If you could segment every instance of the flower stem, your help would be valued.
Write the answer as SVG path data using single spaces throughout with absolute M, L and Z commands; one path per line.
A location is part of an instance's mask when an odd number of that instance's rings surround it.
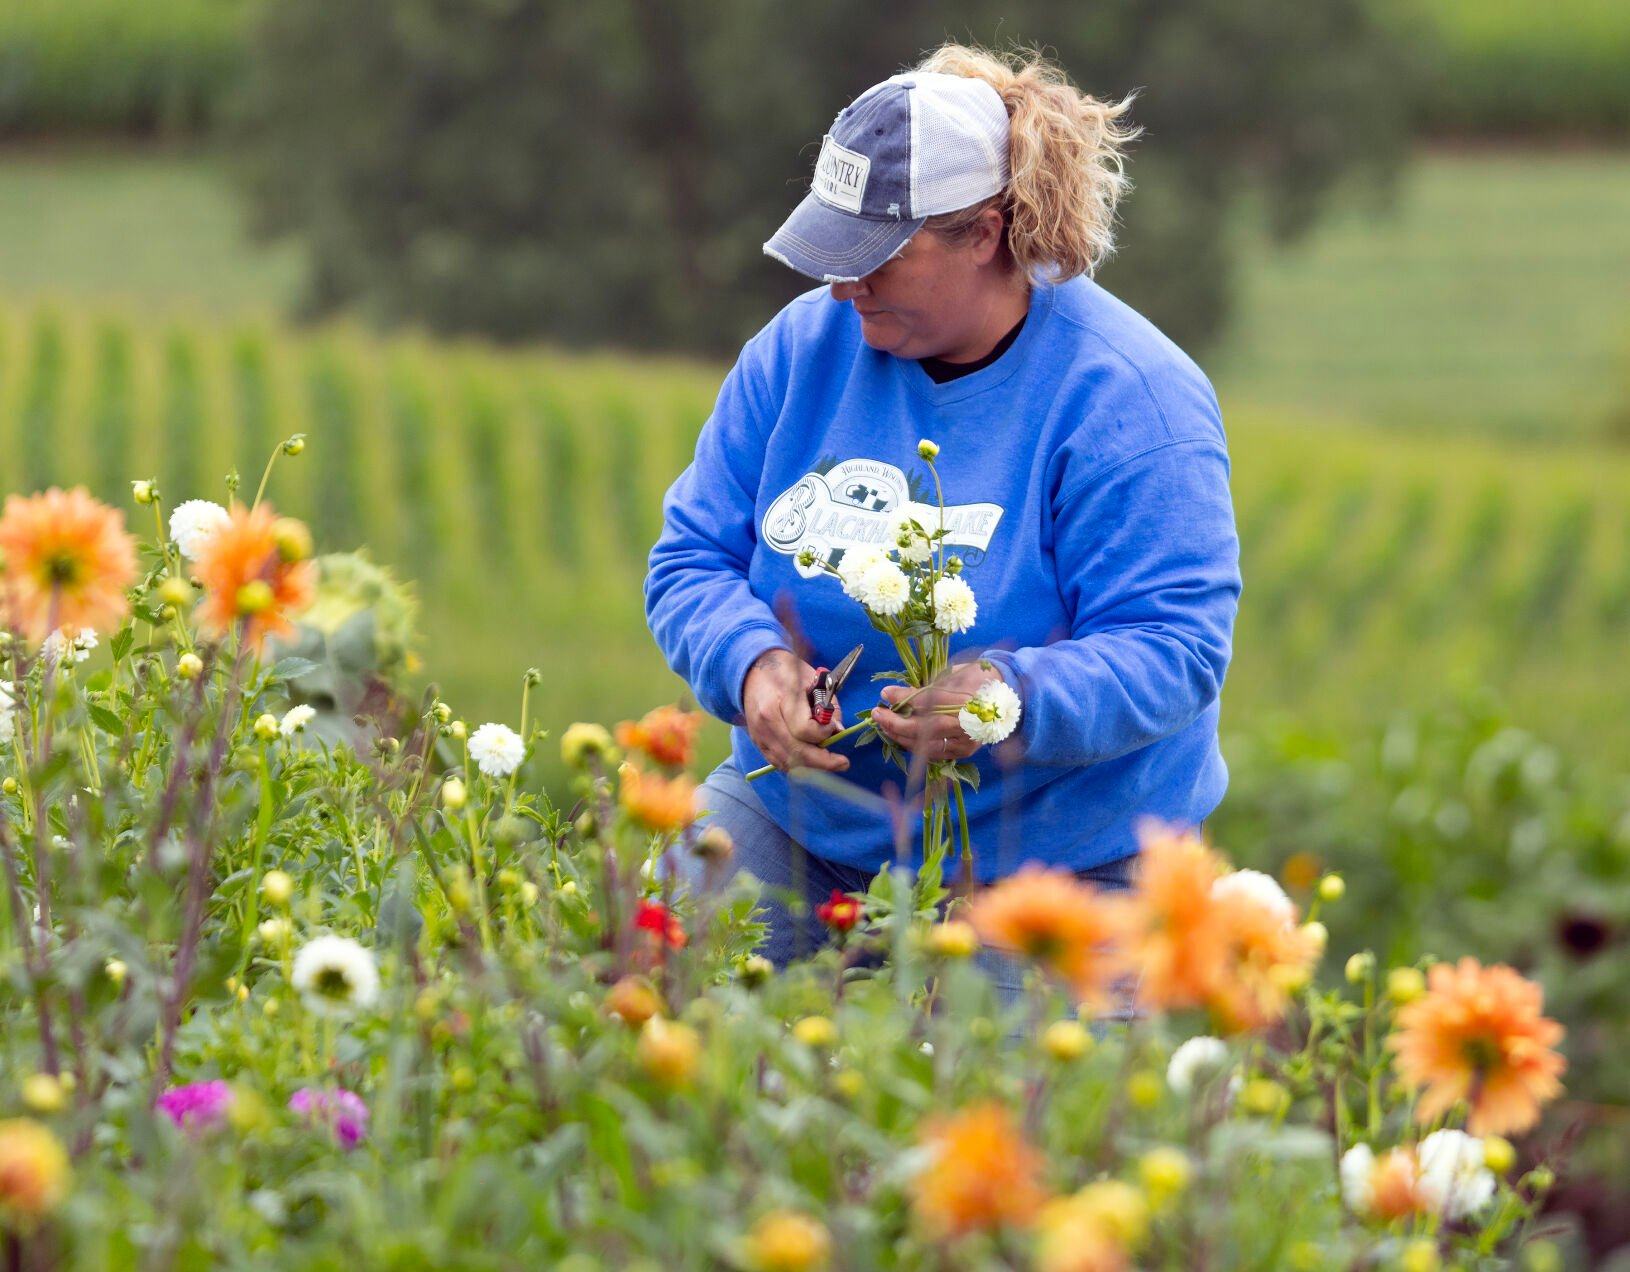
M 973 857 L 964 800 L 961 790 L 961 782 L 953 778 L 951 784 L 957 810 L 961 841 L 962 861 L 962 877 L 965 887 L 971 891 L 973 884 Z
M 871 725 L 871 709 L 862 712 L 856 723 L 816 743 L 817 746 L 824 748 Z M 763 766 L 747 774 L 746 780 L 751 781 L 775 771 L 774 764 Z

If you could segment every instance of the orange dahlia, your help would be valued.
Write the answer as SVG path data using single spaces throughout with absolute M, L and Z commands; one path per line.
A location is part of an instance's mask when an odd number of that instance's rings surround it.
M 1031 863 L 1009 877 L 980 891 L 969 905 L 967 917 L 983 940 L 994 946 L 1012 950 L 1045 965 L 1067 982 L 1078 996 L 1089 1002 L 1101 1001 L 1106 987 L 1125 966 L 1115 940 L 1122 934 L 1121 907 L 1108 896 L 1064 870 L 1050 870 Z
M 317 573 L 315 563 L 302 558 L 310 539 L 292 531 L 299 525 L 280 518 L 264 502 L 251 510 L 234 503 L 228 523 L 207 537 L 196 551 L 195 572 L 206 593 L 196 612 L 201 625 L 215 636 L 223 636 L 240 625 L 245 646 L 258 651 L 268 635 L 286 635 L 294 629 L 290 618 L 310 604 L 314 596 Z
M 0 592 L 4 608 L 0 617 L 38 641 L 54 628 L 111 630 L 130 612 L 126 591 L 136 577 L 137 564 L 134 540 L 125 530 L 123 513 L 95 500 L 82 486 L 65 492 L 54 487 L 39 495 L 7 497 L 0 519 Z
M 1419 1169 L 1414 1150 L 1407 1148 L 1394 1148 L 1384 1153 L 1376 1160 L 1368 1182 L 1369 1198 L 1368 1212 L 1377 1218 L 1388 1221 L 1423 1212 L 1427 1208 L 1419 1188 Z
M 1204 1005 L 1215 995 L 1225 971 L 1229 945 L 1227 925 L 1212 888 L 1225 869 L 1221 858 L 1197 836 L 1148 818 L 1138 828 L 1141 852 L 1137 887 L 1129 901 L 1132 960 L 1141 973 L 1138 995 L 1154 1008 L 1177 1008 Z
M 633 821 L 648 830 L 656 832 L 678 832 L 695 820 L 698 814 L 695 801 L 696 783 L 684 773 L 667 780 L 657 775 L 645 773 L 625 761 L 619 767 L 619 801 Z
M 1041 1179 L 1044 1162 L 1040 1153 L 1028 1144 L 1005 1106 L 986 1102 L 928 1123 L 922 1138 L 931 1155 L 910 1186 L 914 1211 L 925 1228 L 935 1237 L 952 1237 L 976 1230 L 1026 1226 L 1034 1220 L 1047 1198 Z
M 1240 892 L 1227 892 L 1216 898 L 1217 917 L 1224 932 L 1227 954 L 1223 969 L 1206 1000 L 1213 1016 L 1224 1031 L 1250 1030 L 1276 1022 L 1284 1016 L 1292 993 L 1307 983 L 1323 949 L 1317 938 L 1296 923 L 1293 915 L 1263 899 Z
M 0 1226 L 28 1229 L 60 1204 L 70 1187 L 71 1171 L 68 1154 L 49 1128 L 30 1118 L 0 1120 Z
M 1386 1042 L 1396 1052 L 1395 1067 L 1404 1083 L 1426 1089 L 1416 1108 L 1417 1120 L 1429 1123 L 1463 1099 L 1470 1106 L 1468 1129 L 1478 1135 L 1524 1131 L 1538 1120 L 1540 1107 L 1563 1090 L 1559 1078 L 1567 1062 L 1554 1048 L 1565 1032 L 1560 1024 L 1542 1015 L 1542 988 L 1505 965 L 1484 967 L 1468 956 L 1454 965 L 1438 964 L 1429 969 L 1427 994 L 1399 1010 L 1395 1031 Z
M 653 709 L 637 722 L 625 721 L 616 726 L 616 740 L 624 749 L 642 751 L 659 763 L 676 767 L 684 767 L 690 763 L 696 736 L 703 722 L 703 712 L 685 712 L 672 704 Z

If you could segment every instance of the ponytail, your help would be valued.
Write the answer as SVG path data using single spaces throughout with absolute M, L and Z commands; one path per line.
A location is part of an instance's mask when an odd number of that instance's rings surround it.
M 1118 103 L 1102 101 L 1074 87 L 1057 64 L 1032 51 L 1003 53 L 947 42 L 918 64 L 915 70 L 959 75 L 986 80 L 1001 96 L 1010 120 L 1009 183 L 1000 194 L 968 209 L 930 218 L 926 228 L 953 240 L 970 228 L 984 208 L 997 205 L 1003 212 L 1006 247 L 1015 266 L 1028 276 L 1038 272 L 1060 282 L 1082 274 L 1091 275 L 1114 252 L 1114 217 L 1118 201 L 1132 186 L 1124 171 L 1124 147 L 1144 130 L 1120 122 L 1131 106 L 1137 90 Z

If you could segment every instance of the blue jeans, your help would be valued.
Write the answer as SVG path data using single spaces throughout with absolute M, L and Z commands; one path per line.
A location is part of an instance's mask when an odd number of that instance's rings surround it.
M 779 968 L 827 943 L 830 933 L 814 912 L 833 892 L 865 892 L 876 873 L 829 861 L 807 851 L 771 819 L 732 757 L 728 758 L 707 777 L 697 792 L 697 807 L 709 812 L 700 825 L 720 825 L 731 835 L 735 850 L 726 869 L 710 879 L 715 887 L 737 870 L 746 870 L 765 885 L 760 901 L 769 930 L 760 952 Z M 1020 993 L 1027 964 L 1000 951 L 982 948 L 976 960 L 1005 1003 Z M 1078 877 L 1105 890 L 1130 889 L 1138 858 L 1135 854 L 1077 872 Z M 681 873 L 691 887 L 701 887 L 702 865 L 692 859 L 679 861 Z M 1131 1014 L 1129 986 L 1111 1017 L 1124 1018 Z M 788 891 L 803 903 L 795 914 L 782 898 Z

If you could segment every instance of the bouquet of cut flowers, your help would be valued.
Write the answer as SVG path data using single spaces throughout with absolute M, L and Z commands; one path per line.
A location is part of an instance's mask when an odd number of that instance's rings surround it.
M 815 566 L 840 580 L 844 593 L 863 607 L 873 627 L 892 638 L 903 666 L 874 674 L 873 680 L 897 680 L 911 690 L 887 705 L 898 717 L 912 716 L 914 699 L 952 670 L 950 638 L 973 627 L 977 613 L 977 598 L 962 574 L 963 561 L 947 551 L 943 491 L 935 464 L 940 447 L 926 438 L 918 443 L 918 454 L 933 476 L 939 509 L 932 527 L 922 523 L 907 506 L 894 513 L 889 537 L 893 548 L 862 547 L 843 550 L 836 565 L 807 546 L 797 558 L 805 569 Z M 978 789 L 979 771 L 971 761 L 920 757 L 926 763 L 923 842 L 925 860 L 947 835 L 954 806 L 964 879 L 972 881 L 972 848 L 961 784 Z M 963 733 L 978 744 L 994 744 L 1007 738 L 1018 725 L 1022 709 L 1017 693 L 997 674 L 958 704 L 931 706 L 929 711 L 955 715 Z M 888 757 L 909 773 L 913 767 L 910 755 L 877 726 L 870 707 L 849 727 L 821 741 L 823 748 L 849 737 L 858 746 L 880 741 Z M 771 771 L 768 765 L 748 775 L 750 781 Z M 994 664 L 980 659 L 979 667 L 995 674 Z

